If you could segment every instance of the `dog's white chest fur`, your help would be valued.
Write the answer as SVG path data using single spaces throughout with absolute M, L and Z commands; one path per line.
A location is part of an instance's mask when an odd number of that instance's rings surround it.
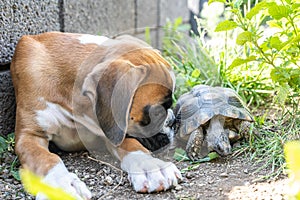
M 75 126 L 72 114 L 68 111 L 59 105 L 54 103 L 46 102 L 46 107 L 44 110 L 40 110 L 36 111 L 36 119 L 38 124 L 42 129 L 51 134 L 48 134 L 49 140 L 53 141 L 57 146 L 63 150 L 68 151 L 73 151 L 80 150 L 84 148 L 82 141 L 78 134 L 78 131 Z M 87 140 L 89 135 L 92 137 L 96 137 L 91 134 L 87 133 Z

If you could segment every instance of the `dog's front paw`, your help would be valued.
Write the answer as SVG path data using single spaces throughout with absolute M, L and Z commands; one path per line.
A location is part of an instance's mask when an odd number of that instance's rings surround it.
M 91 193 L 85 184 L 85 183 L 80 180 L 76 174 L 68 172 L 68 171 L 65 166 L 62 162 L 60 162 L 50 170 L 46 176 L 44 177 L 43 182 L 44 182 L 54 187 L 58 187 L 63 189 L 66 192 L 73 196 L 78 200 L 89 199 L 91 199 L 92 195 Z M 42 193 L 38 193 L 37 197 L 36 195 L 36 200 L 44 200 L 49 199 Z
M 121 165 L 122 169 L 128 173 L 128 178 L 132 185 L 134 189 L 138 192 L 144 192 L 142 193 L 148 192 L 161 191 L 169 189 L 169 188 L 178 184 L 178 179 L 181 180 L 182 176 L 180 172 L 174 164 L 170 162 L 166 162 L 156 158 L 154 158 L 150 155 L 140 151 L 132 152 L 125 156 L 122 161 Z

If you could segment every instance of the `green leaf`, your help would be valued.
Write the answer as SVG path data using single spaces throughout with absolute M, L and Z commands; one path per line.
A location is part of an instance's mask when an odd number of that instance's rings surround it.
M 243 45 L 247 42 L 251 42 L 252 40 L 252 33 L 248 31 L 245 31 L 241 33 L 237 36 L 236 43 L 239 45 Z
M 290 73 L 291 77 L 289 81 L 289 85 L 293 88 L 298 88 L 300 91 L 300 69 L 292 69 Z
M 17 165 L 19 165 L 19 161 L 17 157 L 15 157 L 15 158 L 11 164 L 10 169 L 10 173 L 16 180 L 21 181 L 20 175 L 18 169 Z
M 187 156 L 186 151 L 181 148 L 176 148 L 175 151 L 173 158 L 177 161 L 186 161 L 190 160 Z
M 187 171 L 193 170 L 199 168 L 200 164 L 204 162 L 208 162 L 219 157 L 219 156 L 216 152 L 212 152 L 210 153 L 205 157 L 196 161 L 192 161 L 188 167 L 182 169 L 181 172 L 183 173 Z
M 219 156 L 216 152 L 212 152 L 208 154 L 208 156 L 210 159 L 211 160 L 218 158 Z
M 242 6 L 243 0 L 234 0 L 234 6 L 232 7 L 236 8 L 240 8 L 241 4 Z
M 300 40 L 300 35 L 295 36 L 297 37 L 292 38 L 287 41 L 283 43 L 282 44 L 282 49 L 280 50 L 287 50 L 288 49 L 295 44 L 297 44 Z
M 208 5 L 209 5 L 214 2 L 226 3 L 226 0 L 210 0 L 208 1 Z
M 276 82 L 281 84 L 286 83 L 287 83 L 287 82 L 290 78 L 290 71 L 292 70 L 285 68 L 281 68 L 277 67 L 279 68 L 274 68 L 272 69 L 270 74 L 272 81 L 276 83 Z
M 2 153 L 6 151 L 8 147 L 8 145 L 5 139 L 5 137 L 4 139 L 1 135 L 0 137 L 0 153 Z
M 257 60 L 256 59 L 256 57 L 254 56 L 249 56 L 249 57 L 245 59 L 239 58 L 237 58 L 234 60 L 233 61 L 229 67 L 229 69 L 231 69 L 235 67 L 249 62 Z
M 289 92 L 290 87 L 289 86 L 288 84 L 283 84 L 281 85 L 275 89 L 276 92 L 275 101 L 282 105 L 284 105 L 286 99 L 287 99 Z
M 181 148 L 176 148 L 175 151 L 173 158 L 177 161 L 190 161 L 190 159 L 188 157 L 186 153 L 186 151 Z M 205 157 L 196 161 L 193 161 L 190 163 L 195 164 L 205 162 L 206 162 L 210 161 L 219 157 L 219 156 L 216 152 L 212 152 L 210 153 Z
M 199 78 L 201 74 L 200 70 L 198 69 L 194 69 L 191 75 L 193 78 Z
M 219 156 L 216 152 L 212 152 L 210 153 L 205 157 L 198 160 L 191 162 L 194 164 L 206 162 L 208 162 L 219 157 Z
M 234 29 L 234 28 L 238 27 L 238 24 L 236 22 L 228 20 L 226 20 L 221 22 L 220 22 L 215 29 L 215 32 L 226 31 Z
M 277 20 L 272 20 L 265 22 L 270 26 L 268 27 L 275 28 L 282 28 L 282 23 L 280 22 L 275 21 Z
M 174 24 L 175 29 L 176 28 L 181 25 L 183 20 L 182 21 L 182 17 L 179 17 L 175 19 Z
M 10 173 L 16 180 L 21 181 L 21 180 L 20 176 L 19 171 L 10 171 Z
M 280 41 L 279 37 L 275 36 L 276 37 L 271 37 L 270 40 L 270 47 L 273 48 L 274 48 L 279 51 L 283 46 L 281 40 Z
M 258 3 L 246 14 L 246 18 L 250 20 L 252 17 L 256 15 L 261 11 L 266 8 L 267 4 L 265 1 L 261 1 L 263 2 Z
M 294 12 L 298 10 L 297 9 L 300 7 L 300 3 L 296 3 L 292 4 L 292 9 Z
M 290 9 L 287 7 L 283 5 L 277 5 L 276 3 L 273 3 L 269 4 L 268 13 L 269 11 L 269 13 L 274 19 L 279 20 L 284 17 L 287 17 L 290 13 Z

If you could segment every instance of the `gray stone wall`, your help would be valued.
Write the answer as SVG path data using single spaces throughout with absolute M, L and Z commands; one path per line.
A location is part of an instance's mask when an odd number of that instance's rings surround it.
M 135 15 L 135 7 L 134 0 L 70 0 L 65 0 L 64 5 L 64 32 L 75 32 L 96 34 L 107 35 L 112 35 L 127 31 L 132 34 L 134 33 Z
M 150 27 L 151 33 L 151 42 L 154 47 L 160 47 L 160 39 L 159 29 L 165 24 L 167 19 L 173 20 L 181 15 L 186 23 L 190 14 L 187 5 L 187 0 L 0 0 L 0 135 L 6 135 L 14 130 L 15 103 L 14 92 L 9 71 L 9 66 L 16 45 L 21 36 L 27 34 L 36 34 L 49 31 L 55 31 L 85 33 L 106 35 L 107 36 L 112 36 L 125 33 L 134 35 L 144 40 L 144 31 L 145 27 Z
M 14 50 L 16 44 L 20 37 L 25 34 L 35 34 L 48 31 L 60 29 L 59 18 L 59 8 L 56 0 L 51 0 L 33 1 L 17 0 L 0 0 L 0 42 L 1 52 L 0 63 L 5 64 L 10 63 Z

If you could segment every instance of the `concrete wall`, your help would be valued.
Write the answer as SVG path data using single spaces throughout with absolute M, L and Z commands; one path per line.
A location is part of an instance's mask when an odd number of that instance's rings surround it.
M 36 34 L 49 31 L 73 32 L 82 33 L 99 34 L 109 36 L 125 33 L 134 35 L 144 40 L 144 27 L 151 27 L 151 40 L 154 47 L 160 47 L 160 39 L 159 28 L 165 24 L 167 19 L 173 20 L 180 16 L 187 22 L 189 17 L 189 11 L 187 5 L 187 0 L 0 0 L 0 135 L 7 134 L 14 131 L 15 101 L 14 95 L 9 69 L 9 65 L 17 42 L 22 35 L 27 34 Z

